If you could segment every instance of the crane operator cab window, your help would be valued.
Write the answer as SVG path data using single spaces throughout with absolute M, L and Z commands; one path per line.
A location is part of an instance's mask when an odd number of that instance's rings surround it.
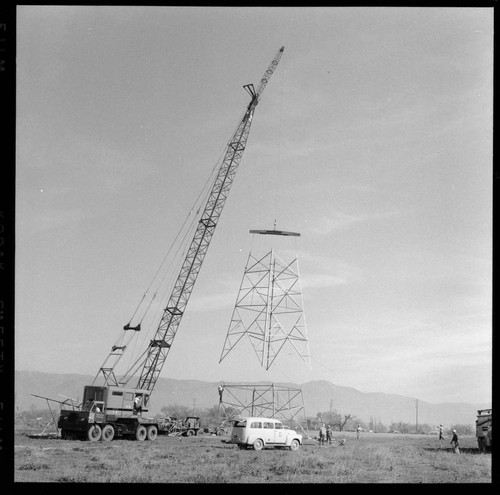
M 104 402 L 100 401 L 94 401 L 94 399 L 90 399 L 84 404 L 83 409 L 84 411 L 93 412 L 103 412 L 104 410 Z

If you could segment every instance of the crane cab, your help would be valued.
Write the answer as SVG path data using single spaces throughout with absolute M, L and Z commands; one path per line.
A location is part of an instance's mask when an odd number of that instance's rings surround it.
M 114 386 L 92 386 L 84 386 L 83 401 L 82 410 L 90 410 L 93 403 L 102 403 L 104 407 L 102 410 L 110 420 L 115 420 L 119 418 L 134 417 L 148 412 L 149 401 L 150 397 L 150 391 L 141 389 L 129 388 L 125 388 Z M 137 399 L 138 399 L 139 407 L 137 407 Z

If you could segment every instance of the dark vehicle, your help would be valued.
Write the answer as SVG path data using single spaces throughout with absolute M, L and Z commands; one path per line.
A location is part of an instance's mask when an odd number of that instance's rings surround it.
M 160 418 L 159 423 L 159 433 L 171 436 L 197 436 L 200 429 L 200 424 L 199 417 L 190 416 L 183 419 L 185 420 L 174 418 Z
M 148 412 L 147 406 L 150 392 L 146 390 L 128 389 L 119 387 L 85 386 L 84 391 L 83 406 L 77 410 L 62 409 L 59 418 L 57 427 L 61 429 L 61 439 L 67 439 L 86 438 L 91 441 L 110 441 L 117 437 L 129 437 L 141 441 L 146 440 L 155 440 L 158 433 L 158 423 L 155 419 L 142 416 Z M 134 408 L 134 401 L 137 397 L 141 398 L 142 405 L 140 409 Z
M 478 413 L 476 421 L 476 435 L 478 443 L 478 447 L 481 452 L 491 451 L 492 447 L 492 409 L 485 409 L 483 410 L 478 410 Z

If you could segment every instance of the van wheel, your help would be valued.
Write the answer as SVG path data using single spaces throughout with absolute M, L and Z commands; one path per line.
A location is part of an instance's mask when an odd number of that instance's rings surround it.
M 263 449 L 264 445 L 262 440 L 258 439 L 254 441 L 253 446 L 254 450 L 255 450 L 259 451 Z
M 146 439 L 147 435 L 147 431 L 145 426 L 143 425 L 139 425 L 136 431 L 135 436 L 136 440 L 140 441 L 144 441 Z
M 158 433 L 157 427 L 153 425 L 152 425 L 148 427 L 147 432 L 147 439 L 151 441 L 152 441 L 156 440 Z
M 103 441 L 112 441 L 115 435 L 115 431 L 112 425 L 108 424 L 103 427 L 101 437 Z
M 95 424 L 89 427 L 87 433 L 87 437 L 89 441 L 96 442 L 101 438 L 101 429 L 99 425 Z
M 295 451 L 299 449 L 300 444 L 298 440 L 297 439 L 293 439 L 290 445 L 290 450 Z

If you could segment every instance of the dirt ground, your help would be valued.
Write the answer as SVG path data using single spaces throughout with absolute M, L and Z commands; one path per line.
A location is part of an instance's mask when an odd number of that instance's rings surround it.
M 320 446 L 314 438 L 306 439 L 300 449 L 295 452 L 283 449 L 241 450 L 221 437 L 204 434 L 194 437 L 175 437 L 159 436 L 155 442 L 114 439 L 110 442 L 92 442 L 80 440 L 36 439 L 19 432 L 15 434 L 14 469 L 14 486 L 30 483 L 87 483 L 91 482 L 124 483 L 399 483 L 491 483 L 491 454 L 480 453 L 474 437 L 461 438 L 461 455 L 453 454 L 448 440 L 440 444 L 435 435 L 409 435 L 365 433 L 358 440 L 353 433 L 336 433 L 332 445 Z

